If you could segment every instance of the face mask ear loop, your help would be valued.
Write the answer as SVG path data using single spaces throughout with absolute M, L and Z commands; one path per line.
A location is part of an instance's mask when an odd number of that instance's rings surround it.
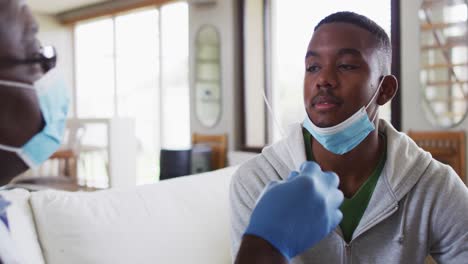
M 383 77 L 379 84 L 377 89 L 376 90 L 376 91 L 371 99 L 367 105 L 366 104 L 365 110 L 367 110 L 367 109 L 377 96 L 378 95 L 382 84 L 386 76 L 383 76 Z M 376 110 L 375 114 L 371 121 L 373 124 L 377 116 L 378 110 Z
M 19 153 L 20 152 L 20 148 L 7 146 L 5 145 L 0 144 L 0 150 L 16 153 Z
M 384 76 L 380 82 L 377 89 L 376 90 L 373 96 L 370 100 L 368 104 L 367 104 L 365 108 L 367 111 L 367 109 L 373 101 L 377 96 L 383 82 L 386 76 Z
M 4 80 L 0 80 L 0 85 L 2 85 L 11 87 L 27 89 L 31 89 L 33 90 L 35 89 L 34 86 L 29 84 L 17 82 Z

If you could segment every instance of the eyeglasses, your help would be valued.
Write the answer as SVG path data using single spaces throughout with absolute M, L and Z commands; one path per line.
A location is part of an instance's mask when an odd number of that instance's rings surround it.
M 40 50 L 36 57 L 37 58 L 32 58 L 24 60 L 20 60 L 14 59 L 4 60 L 0 63 L 2 67 L 11 67 L 13 63 L 14 64 L 34 64 L 38 63 L 41 67 L 44 74 L 51 70 L 52 69 L 56 66 L 57 58 L 57 54 L 56 49 L 52 46 L 43 46 Z
M 41 47 L 38 58 L 30 59 L 22 61 L 24 63 L 29 64 L 38 63 L 40 64 L 44 74 L 51 70 L 52 69 L 56 66 L 57 58 L 57 54 L 56 49 L 52 46 L 43 46 L 45 47 Z
M 54 68 L 55 68 L 57 60 L 57 53 L 55 47 L 51 46 L 46 46 L 41 48 L 41 54 L 40 52 L 41 60 L 42 60 L 40 63 L 42 68 L 44 72 L 45 73 L 49 71 Z

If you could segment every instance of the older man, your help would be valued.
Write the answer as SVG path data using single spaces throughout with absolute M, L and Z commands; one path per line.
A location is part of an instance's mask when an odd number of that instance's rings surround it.
M 0 0 L 0 186 L 7 184 L 13 178 L 30 167 L 38 166 L 43 162 L 59 147 L 61 138 L 63 134 L 68 105 L 68 99 L 62 87 L 48 83 L 47 87 L 38 88 L 38 81 L 55 65 L 56 57 L 52 49 L 43 49 L 36 37 L 38 26 L 24 0 Z M 13 245 L 8 239 L 8 222 L 6 209 L 9 203 L 0 196 L 0 263 L 17 263 Z
M 350 12 L 339 12 L 326 17 L 316 26 L 305 55 L 304 104 L 307 116 L 303 123 L 295 125 L 285 139 L 263 150 L 262 154 L 242 165 L 232 179 L 231 191 L 233 252 L 244 257 L 239 263 L 249 263 L 255 257 L 260 260 L 255 263 L 286 263 L 289 259 L 294 263 L 422 263 L 429 254 L 440 263 L 467 263 L 468 257 L 468 190 L 455 172 L 449 167 L 433 159 L 404 134 L 398 132 L 388 123 L 378 118 L 379 107 L 390 101 L 397 91 L 398 86 L 396 78 L 390 74 L 391 48 L 389 38 L 382 28 L 366 17 Z M 296 170 L 305 160 L 317 162 L 321 170 L 335 172 L 340 180 L 339 188 L 346 197 L 340 209 L 344 217 L 338 228 L 317 243 L 304 244 L 302 240 L 292 240 L 300 250 L 291 253 L 283 251 L 284 246 L 266 235 L 255 238 L 250 237 L 250 227 L 256 216 L 256 202 L 264 187 L 271 182 L 286 180 L 290 172 Z M 298 199 L 288 207 L 283 206 L 282 199 L 276 199 L 287 217 L 271 218 L 267 224 L 276 228 L 265 233 L 277 234 L 279 229 L 289 230 L 288 237 L 302 237 L 313 235 L 312 229 L 316 219 L 324 216 L 321 212 L 307 207 L 308 199 Z M 289 200 L 293 197 L 308 197 L 306 188 L 283 193 L 284 200 Z M 244 253 L 261 250 L 261 257 Z
M 36 37 L 38 26 L 25 2 L 21 0 L 0 0 L 0 173 L 0 185 L 7 183 L 14 177 L 28 168 L 38 166 L 54 153 L 59 146 L 64 130 L 69 101 L 65 87 L 59 82 L 52 82 L 49 78 L 45 83 L 43 77 L 51 68 L 55 67 L 56 57 L 54 48 L 42 48 Z
M 40 63 L 22 63 L 40 56 L 41 48 L 36 36 L 38 26 L 24 0 L 0 0 L 0 80 L 22 83 L 32 85 L 44 74 Z M 0 82 L 0 145 L 21 147 L 30 139 L 42 130 L 44 126 L 37 95 L 35 89 L 22 89 Z M 28 168 L 25 162 L 13 152 L 0 149 L 0 185 L 6 184 L 14 177 Z

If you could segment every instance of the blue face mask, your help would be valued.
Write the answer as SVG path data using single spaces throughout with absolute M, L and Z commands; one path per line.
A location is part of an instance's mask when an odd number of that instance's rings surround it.
M 44 162 L 60 147 L 65 128 L 69 104 L 69 98 L 64 81 L 60 80 L 49 74 L 47 74 L 33 86 L 28 84 L 23 83 L 0 80 L 0 85 L 12 87 L 16 87 L 22 89 L 34 89 L 36 90 L 42 115 L 45 122 L 45 125 L 42 131 L 32 137 L 26 144 L 19 148 L 5 145 L 0 145 L 0 150 L 14 152 L 31 168 L 36 168 Z
M 340 155 L 344 154 L 352 150 L 364 140 L 375 128 L 373 121 L 377 116 L 377 111 L 371 122 L 368 116 L 367 109 L 371 103 L 376 97 L 384 79 L 383 77 L 375 93 L 367 105 L 363 107 L 350 117 L 344 121 L 332 127 L 321 128 L 316 126 L 308 117 L 304 120 L 303 125 L 314 138 L 316 140 L 325 148 L 332 153 Z

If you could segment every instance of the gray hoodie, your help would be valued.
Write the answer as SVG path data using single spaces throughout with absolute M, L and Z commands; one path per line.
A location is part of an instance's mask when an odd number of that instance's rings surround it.
M 468 190 L 459 177 L 450 167 L 433 159 L 430 154 L 422 150 L 406 135 L 397 131 L 386 121 L 380 120 L 379 128 L 387 137 L 387 160 L 367 208 L 349 244 L 345 242 L 339 227 L 327 237 L 310 249 L 293 259 L 292 263 L 423 263 L 429 254 L 439 263 L 468 263 Z M 232 235 L 232 254 L 236 256 L 243 233 L 246 227 L 258 196 L 268 182 L 285 179 L 291 170 L 297 171 L 306 158 L 302 129 L 302 125 L 298 123 L 292 126 L 286 138 L 264 149 L 261 154 L 243 164 L 233 176 L 230 192 Z

